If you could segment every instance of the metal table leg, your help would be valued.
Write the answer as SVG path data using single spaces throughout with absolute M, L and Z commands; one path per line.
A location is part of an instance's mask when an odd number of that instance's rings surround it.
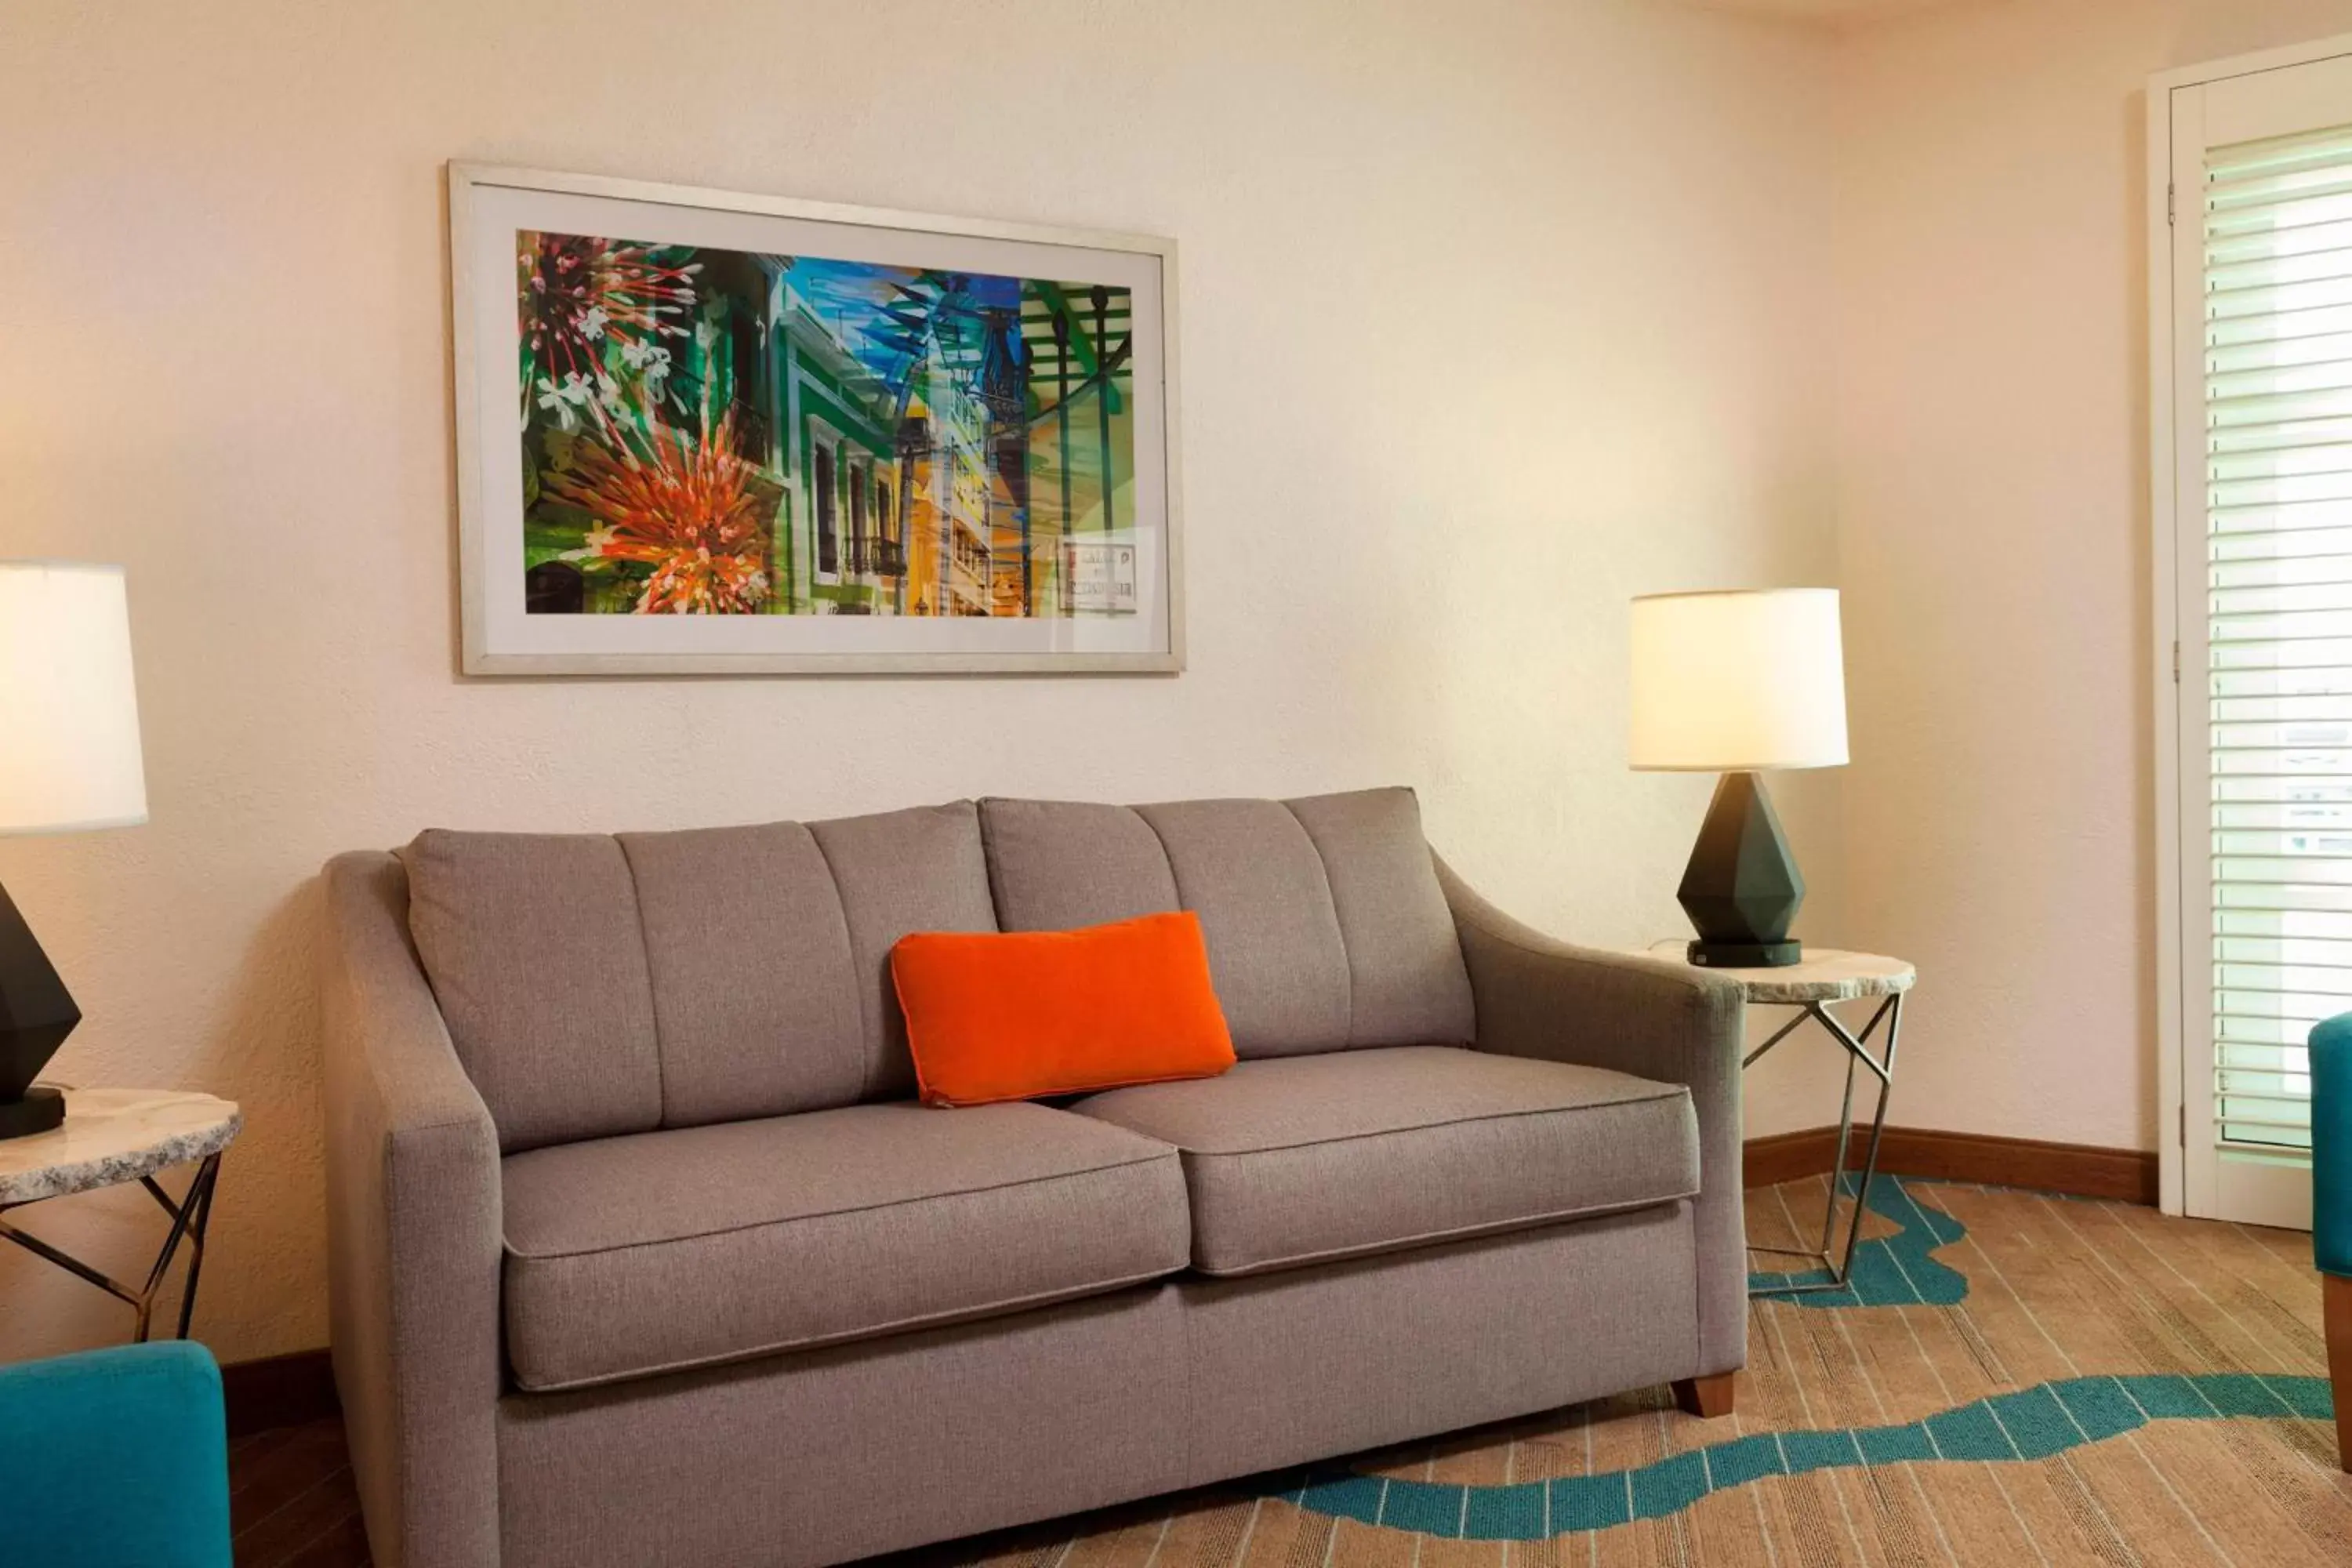
M 203 1159 L 184 1194 L 175 1201 L 152 1175 L 140 1178 L 142 1184 L 172 1219 L 162 1247 L 142 1286 L 134 1289 L 49 1243 L 0 1218 L 0 1236 L 131 1305 L 136 1313 L 135 1342 L 150 1339 L 152 1310 L 184 1239 L 190 1249 L 176 1337 L 185 1339 L 189 1332 L 221 1156 L 217 1152 Z M 0 1205 L 0 1214 L 28 1205 Z
M 1817 1021 L 1846 1050 L 1847 1059 L 1841 1117 L 1820 1247 L 1800 1248 L 1751 1246 L 1748 1251 L 1808 1259 L 1826 1270 L 1825 1279 L 1754 1289 L 1751 1296 L 1767 1297 L 1845 1289 L 1850 1279 L 1870 1189 L 1874 1179 L 1885 1123 L 1897 1048 L 1903 993 L 1887 994 L 1857 1036 L 1822 1002 L 1806 1002 L 1796 1016 L 1745 1058 L 1742 1068 L 1751 1065 L 1808 1018 Z M 1878 1081 L 1877 1098 L 1864 1158 L 1847 1212 L 1843 1247 L 1836 1247 L 1840 1201 L 1845 1194 L 1846 1164 L 1852 1142 L 1854 1082 L 1857 1065 L 1867 1069 Z M 1874 1055 L 1869 1043 L 1885 1024 L 1883 1055 Z

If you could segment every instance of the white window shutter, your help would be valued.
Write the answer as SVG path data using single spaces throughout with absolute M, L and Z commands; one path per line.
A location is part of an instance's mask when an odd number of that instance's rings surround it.
M 2297 1159 L 2311 1144 L 2306 1033 L 2318 1020 L 2352 1008 L 2352 127 L 2206 148 L 2200 197 L 2176 216 L 2202 226 L 2203 430 L 2209 795 L 2211 887 L 2212 1136 L 2222 1148 Z

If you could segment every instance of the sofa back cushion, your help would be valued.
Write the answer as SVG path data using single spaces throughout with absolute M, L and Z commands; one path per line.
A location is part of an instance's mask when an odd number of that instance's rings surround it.
M 586 1138 L 821 1109 L 913 1093 L 902 1016 L 887 992 L 887 952 L 908 931 L 996 930 L 974 806 L 968 803 L 826 822 L 611 837 L 425 832 L 406 848 L 412 933 L 461 1059 L 489 1110 L 506 1152 Z
M 1032 800 L 984 799 L 979 808 L 998 921 L 1007 931 L 1065 929 L 1181 909 L 1197 913 L 1236 1053 L 1245 1058 L 1371 1046 L 1465 1043 L 1475 1035 L 1471 993 L 1455 931 L 1410 790 L 1391 788 L 1299 799 L 1196 801 L 1130 807 Z
M 1388 789 L 1296 800 L 1196 801 L 1137 807 L 996 799 L 824 822 L 613 836 L 425 832 L 406 848 L 412 934 L 462 1061 L 489 1109 L 506 1152 L 590 1138 L 911 1097 L 916 1080 L 887 965 L 891 946 L 908 932 L 1062 930 L 1183 908 L 1198 915 L 1235 1051 L 1244 1058 L 1378 1045 L 1466 1043 L 1475 1031 L 1467 974 L 1411 792 Z
M 410 931 L 460 1058 L 493 1118 L 504 1150 L 658 1126 L 663 1099 L 649 967 L 631 869 L 620 841 L 609 837 L 426 831 L 403 851 L 410 888 Z
M 856 1102 L 874 1071 L 862 1025 L 854 952 L 839 892 L 811 826 L 789 823 L 697 831 L 625 834 L 618 839 L 632 873 L 651 990 L 664 1125 L 686 1125 Z

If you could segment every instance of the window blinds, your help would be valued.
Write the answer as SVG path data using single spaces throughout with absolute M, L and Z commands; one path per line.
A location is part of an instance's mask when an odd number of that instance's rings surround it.
M 2215 1121 L 2220 1145 L 2296 1158 L 2311 1145 L 2306 1034 L 2315 1021 L 2352 1008 L 2352 126 L 2208 150 L 2200 211 L 2179 219 L 2203 223 L 2203 339 L 2208 616 Z

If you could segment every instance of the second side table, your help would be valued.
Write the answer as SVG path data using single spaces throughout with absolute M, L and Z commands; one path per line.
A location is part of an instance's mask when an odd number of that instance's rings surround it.
M 136 1311 L 134 1340 L 145 1341 L 173 1258 L 185 1241 L 190 1253 L 177 1320 L 178 1338 L 189 1333 L 222 1152 L 242 1128 L 241 1111 L 236 1103 L 198 1093 L 110 1089 L 66 1089 L 66 1120 L 56 1129 L 0 1142 L 0 1216 L 45 1200 L 135 1181 L 155 1200 L 170 1221 L 160 1252 L 141 1284 L 121 1281 L 1 1216 L 0 1239 L 12 1242 L 128 1303 Z M 195 1173 L 175 1200 L 156 1178 L 167 1166 L 195 1163 Z
M 1886 1121 L 1904 998 L 1916 982 L 1912 964 L 1895 958 L 1831 949 L 1808 949 L 1800 963 L 1776 968 L 1708 968 L 1705 972 L 1738 983 L 1748 1004 L 1794 1007 L 1798 1011 L 1742 1058 L 1743 1069 L 1752 1065 L 1810 1019 L 1821 1026 L 1847 1053 L 1843 1096 L 1821 1242 L 1817 1248 L 1751 1247 L 1749 1251 L 1811 1260 L 1822 1267 L 1824 1277 L 1754 1288 L 1751 1295 L 1772 1296 L 1843 1289 L 1848 1283 Z M 1856 1068 L 1866 1069 L 1877 1081 L 1876 1103 L 1840 1246 L 1838 1242 L 1840 1211 L 1853 1133 Z M 1875 998 L 1878 1004 L 1857 1033 L 1830 1009 L 1833 1003 Z M 1652 958 L 1680 958 L 1685 943 L 1678 940 L 1646 950 Z M 1875 1053 L 1872 1048 L 1883 1027 L 1883 1043 Z

